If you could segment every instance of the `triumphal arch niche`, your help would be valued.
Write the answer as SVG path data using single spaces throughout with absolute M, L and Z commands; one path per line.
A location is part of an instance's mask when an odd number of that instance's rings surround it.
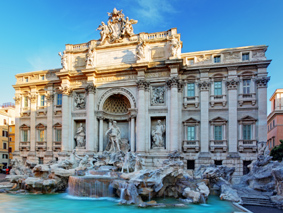
M 99 120 L 99 127 L 100 131 L 99 146 L 103 151 L 119 151 L 121 150 L 125 152 L 135 149 L 135 120 L 137 112 L 135 99 L 132 93 L 128 90 L 124 88 L 113 88 L 108 90 L 104 93 L 100 99 L 99 104 L 99 109 L 96 113 Z

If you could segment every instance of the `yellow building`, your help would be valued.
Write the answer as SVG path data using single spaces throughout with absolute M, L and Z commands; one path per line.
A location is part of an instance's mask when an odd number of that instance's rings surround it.
M 8 149 L 9 157 L 9 163 L 11 163 L 11 159 L 13 159 L 13 155 L 12 154 L 15 150 L 15 125 L 13 124 L 14 125 L 9 125 L 8 129 L 9 145 L 9 151 Z
M 0 139 L 0 167 L 1 169 L 6 168 L 9 164 L 8 147 L 9 140 L 8 139 L 8 126 L 6 125 L 0 125 L 0 130 L 1 134 Z

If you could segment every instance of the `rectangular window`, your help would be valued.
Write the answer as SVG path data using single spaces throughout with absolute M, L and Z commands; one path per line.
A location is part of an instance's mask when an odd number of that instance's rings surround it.
M 39 130 L 39 141 L 44 141 L 44 130 Z
M 44 80 L 45 79 L 43 74 L 42 76 L 41 74 L 41 80 Z
M 190 170 L 194 170 L 195 168 L 195 161 L 193 160 L 187 160 L 187 169 Z
M 9 131 L 12 132 L 12 127 L 11 128 L 10 126 Z
M 275 127 L 275 120 L 273 120 L 273 127 Z
M 45 106 L 45 95 L 41 95 L 40 98 L 40 106 Z
M 43 157 L 39 157 L 38 160 L 39 160 L 39 164 L 43 164 L 44 162 L 44 158 Z
M 251 140 L 251 125 L 243 125 L 243 139 L 246 140 Z
M 188 127 L 187 128 L 187 134 L 188 132 L 187 140 L 192 141 L 196 140 L 195 139 L 195 126 L 190 126 Z
M 221 166 L 222 164 L 222 160 L 216 160 L 215 159 L 214 164 L 217 165 Z
M 242 56 L 242 61 L 249 61 L 249 53 L 243 53 Z
M 12 147 L 9 147 L 9 148 L 8 152 L 11 153 L 12 153 Z
M 7 149 L 7 143 L 3 143 L 3 149 Z
M 188 65 L 193 65 L 194 63 L 194 59 L 188 59 Z
M 28 140 L 28 130 L 24 130 L 22 131 L 23 135 L 22 141 L 25 142 L 29 141 Z
M 221 61 L 221 56 L 214 56 L 214 63 L 220 63 Z
M 57 105 L 60 105 L 61 107 L 62 103 L 62 94 L 57 94 Z
M 25 82 L 28 82 L 28 77 L 26 77 L 25 80 Z
M 24 98 L 24 107 L 28 107 L 28 97 L 26 95 Z
M 214 82 L 214 95 L 222 95 L 222 82 L 220 81 L 216 81 L 218 82 Z
M 2 154 L 2 159 L 8 159 L 8 155 L 6 154 Z
M 2 133 L 2 137 L 8 137 L 8 131 L 4 131 L 3 129 Z
M 214 126 L 214 140 L 222 140 L 222 126 Z
M 250 88 L 251 80 L 243 80 L 243 93 L 246 94 L 250 94 Z
M 195 84 L 193 83 L 189 83 L 187 84 L 188 90 L 188 95 L 187 93 L 188 97 L 194 97 L 195 95 Z
M 55 132 L 55 141 L 57 142 L 61 142 L 61 129 L 56 129 Z

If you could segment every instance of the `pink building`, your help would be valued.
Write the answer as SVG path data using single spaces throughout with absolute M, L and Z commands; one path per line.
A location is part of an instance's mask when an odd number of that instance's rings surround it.
M 283 140 L 283 89 L 276 89 L 276 90 L 273 94 L 270 99 L 271 105 L 271 113 L 268 115 L 267 120 L 268 130 L 267 137 L 268 141 L 267 142 L 269 146 L 270 149 L 280 144 L 279 140 Z

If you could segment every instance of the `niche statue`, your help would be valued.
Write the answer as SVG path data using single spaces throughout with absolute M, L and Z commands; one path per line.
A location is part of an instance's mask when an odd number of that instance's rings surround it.
M 85 148 L 85 130 L 82 123 L 80 123 L 80 125 L 77 129 L 76 133 L 74 137 L 74 139 L 76 143 L 76 147 L 83 148 Z
M 161 120 L 158 120 L 154 130 L 152 130 L 152 137 L 153 141 L 152 144 L 152 148 L 159 147 L 164 147 L 164 140 L 163 135 L 165 132 L 165 125 L 162 125 Z

